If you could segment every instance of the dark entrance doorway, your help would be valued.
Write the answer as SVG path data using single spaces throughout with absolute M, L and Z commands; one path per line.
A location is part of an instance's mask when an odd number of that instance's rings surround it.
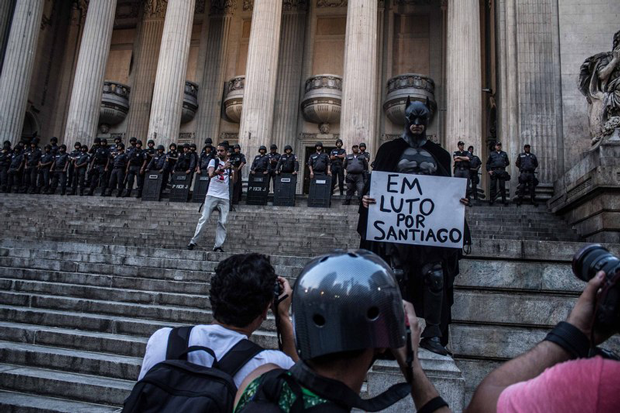
M 310 181 L 310 172 L 307 164 L 310 156 L 317 151 L 314 146 L 306 146 L 304 153 L 304 158 L 300 160 L 304 166 L 304 174 L 303 191 L 304 195 L 309 193 Z M 326 146 L 324 148 L 324 152 L 328 154 L 336 147 Z

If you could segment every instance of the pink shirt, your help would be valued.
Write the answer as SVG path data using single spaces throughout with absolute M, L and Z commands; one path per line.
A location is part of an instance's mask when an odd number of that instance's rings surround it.
M 502 413 L 506 412 L 525 413 L 540 412 L 550 413 L 554 412 L 571 413 L 620 412 L 620 362 L 609 360 L 605 360 L 600 357 L 590 359 L 583 359 L 565 362 L 547 369 L 540 376 L 525 382 L 517 383 L 507 388 L 502 392 L 498 401 L 497 412 Z

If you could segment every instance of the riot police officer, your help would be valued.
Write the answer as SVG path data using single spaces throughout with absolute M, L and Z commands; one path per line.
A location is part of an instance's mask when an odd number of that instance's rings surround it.
M 486 169 L 491 178 L 490 199 L 490 204 L 492 206 L 497 195 L 497 186 L 499 183 L 499 188 L 504 205 L 509 205 L 506 197 L 505 182 L 511 178 L 506 171 L 506 169 L 510 164 L 508 156 L 506 152 L 502 151 L 502 145 L 500 141 L 495 144 L 495 151 L 490 153 L 486 163 Z
M 95 189 L 99 186 L 103 187 L 102 188 L 101 194 L 104 194 L 107 189 L 106 173 L 108 169 L 110 161 L 110 152 L 107 146 L 107 141 L 103 138 L 95 149 L 92 158 L 89 172 L 88 172 L 90 184 L 90 192 L 86 195 L 93 196 Z
M 176 163 L 179 158 L 179 154 L 177 148 L 177 144 L 171 143 L 169 146 L 169 150 L 166 156 L 166 162 L 163 171 L 162 187 L 162 191 L 166 189 L 168 184 L 170 175 L 175 169 Z
M 268 173 L 269 177 L 268 190 L 271 185 L 272 180 L 273 181 L 274 189 L 275 193 L 276 168 L 281 156 L 277 151 L 277 145 L 271 143 L 270 149 L 270 153 L 268 154 L 269 162 L 269 166 Z
M 12 152 L 11 147 L 11 142 L 7 140 L 3 144 L 2 150 L 0 152 L 0 189 L 2 192 L 6 192 L 8 184 L 8 170 L 10 165 L 10 161 Z
M 189 153 L 192 159 L 192 160 L 194 167 L 192 171 L 193 173 L 197 170 L 199 159 L 199 157 L 197 153 L 197 146 L 194 142 L 190 144 L 190 149 Z
M 336 139 L 336 148 L 331 151 L 330 154 L 331 170 L 333 177 L 331 184 L 331 190 L 333 194 L 336 183 L 337 179 L 340 191 L 340 196 L 344 195 L 344 170 L 343 163 L 346 155 L 346 151 L 342 147 L 344 142 L 340 139 Z
M 531 148 L 529 144 L 524 145 L 524 152 L 519 155 L 516 162 L 516 165 L 520 172 L 517 202 L 517 205 L 520 206 L 523 200 L 526 186 L 528 186 L 532 203 L 535 207 L 538 205 L 535 199 L 535 191 L 538 181 L 535 175 L 535 171 L 538 166 L 537 156 L 530 152 Z
M 45 194 L 49 192 L 50 178 L 50 173 L 51 167 L 54 161 L 54 156 L 52 153 L 52 146 L 48 144 L 44 148 L 44 153 L 43 153 L 38 166 L 39 175 L 38 180 L 38 192 Z
M 24 175 L 24 186 L 25 190 L 29 193 L 35 193 L 37 188 L 38 165 L 40 160 L 42 156 L 42 152 L 38 145 L 39 139 L 35 137 L 31 140 L 30 149 L 26 154 L 26 161 Z
M 52 171 L 52 180 L 51 189 L 48 194 L 54 194 L 57 188 L 59 183 L 61 188 L 61 195 L 65 195 L 66 191 L 67 174 L 67 170 L 70 162 L 69 160 L 69 156 L 66 152 L 66 145 L 63 144 L 59 146 L 58 153 L 54 157 L 54 161 L 51 169 Z
M 327 175 L 331 176 L 331 166 L 329 156 L 323 152 L 323 146 L 322 142 L 317 142 L 315 145 L 316 152 L 309 157 L 308 162 L 308 166 L 310 173 L 310 179 L 314 179 L 315 175 Z
M 284 154 L 282 154 L 276 166 L 276 174 L 289 173 L 295 175 L 298 173 L 299 167 L 299 163 L 296 155 L 293 154 L 292 148 L 289 144 L 284 147 Z
M 269 168 L 269 158 L 265 151 L 267 151 L 266 146 L 263 145 L 259 147 L 259 155 L 256 155 L 251 166 L 250 173 L 253 175 L 258 174 L 262 174 L 267 175 Z
M 179 154 L 177 162 L 176 161 L 174 172 L 182 172 L 186 174 L 189 178 L 187 184 L 191 186 L 192 179 L 193 177 L 193 173 L 196 167 L 193 156 L 190 151 L 190 145 L 186 143 L 183 146 L 182 153 Z
M 343 205 L 350 205 L 353 194 L 357 191 L 358 198 L 361 199 L 364 187 L 364 171 L 368 170 L 367 157 L 359 153 L 359 145 L 352 145 L 352 153 L 345 156 L 344 167 L 347 173 L 346 178 L 347 188 L 346 199 Z
M 241 171 L 246 164 L 247 163 L 245 155 L 241 152 L 241 148 L 239 144 L 235 144 L 234 147 L 232 156 L 230 157 L 230 161 L 233 167 L 234 174 L 233 175 L 234 184 L 233 187 L 233 197 L 232 202 L 234 205 L 239 203 L 241 199 L 242 195 L 242 175 Z
M 369 167 L 371 164 L 371 159 L 370 155 L 366 150 L 366 144 L 362 142 L 359 145 L 360 154 L 365 157 L 367 161 L 367 165 L 366 169 L 363 174 L 364 182 L 365 185 L 369 178 Z
M 147 148 L 142 151 L 142 158 L 143 162 L 138 179 L 138 188 L 136 198 L 141 198 L 145 180 L 145 171 L 147 167 L 156 154 L 157 152 L 155 148 L 154 140 L 147 140 Z
M 128 162 L 126 173 L 126 179 L 127 183 L 125 192 L 124 197 L 129 197 L 133 189 L 134 181 L 137 177 L 138 187 L 141 187 L 140 183 L 144 176 L 141 173 L 141 169 L 144 162 L 144 154 L 142 148 L 142 141 L 136 139 L 135 145 L 129 148 L 127 152 Z
M 78 185 L 79 187 L 79 195 L 83 197 L 86 184 L 86 174 L 88 166 L 91 160 L 91 156 L 88 152 L 88 148 L 86 145 L 82 145 L 80 149 L 80 154 L 76 158 L 74 162 L 74 177 L 70 194 L 73 195 L 77 194 Z
M 471 185 L 470 190 L 470 194 L 473 194 L 473 199 L 478 201 L 478 192 L 477 187 L 480 181 L 479 175 L 479 171 L 482 165 L 481 160 L 478 156 L 474 155 L 474 147 L 469 145 L 468 150 L 471 156 L 470 159 L 470 181 Z
M 454 177 L 463 178 L 467 179 L 467 183 L 466 188 L 467 196 L 469 199 L 470 173 L 470 166 L 471 154 L 467 151 L 464 150 L 464 141 L 459 141 L 457 145 L 459 150 L 453 152 L 454 169 L 453 174 Z
M 128 168 L 129 158 L 127 153 L 125 153 L 125 148 L 123 142 L 116 143 L 116 150 L 111 161 L 111 174 L 107 193 L 101 195 L 106 196 L 111 196 L 114 189 L 118 187 L 117 193 L 117 197 L 121 197 L 123 195 L 123 191 L 125 184 L 125 174 Z
M 23 149 L 23 145 L 21 142 L 17 145 L 16 145 L 11 155 L 9 167 L 8 172 L 8 179 L 7 192 L 11 193 L 15 185 L 17 192 L 21 186 L 21 180 L 25 162 L 24 150 Z
M 163 173 L 166 165 L 166 160 L 167 156 L 164 152 L 166 148 L 162 145 L 158 145 L 157 151 L 153 157 L 150 161 L 145 170 L 146 174 L 147 173 L 152 170 L 154 171 L 158 171 L 159 174 Z
M 74 145 L 74 150 L 69 153 L 69 159 L 68 174 L 67 185 L 69 188 L 73 188 L 73 181 L 75 177 L 75 171 L 74 167 L 75 161 L 81 154 L 81 146 L 82 146 L 80 142 L 76 142 Z M 73 195 L 71 191 L 69 191 L 68 195 Z
M 52 155 L 56 156 L 59 148 L 58 145 L 58 139 L 57 137 L 53 137 L 50 139 L 51 151 Z

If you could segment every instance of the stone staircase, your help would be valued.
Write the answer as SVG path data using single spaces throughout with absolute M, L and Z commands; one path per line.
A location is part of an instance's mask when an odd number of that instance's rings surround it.
M 209 279 L 218 262 L 232 253 L 254 251 L 270 254 L 277 273 L 293 281 L 309 257 L 337 248 L 356 248 L 360 240 L 354 230 L 357 222 L 356 207 L 337 205 L 330 209 L 239 206 L 229 217 L 226 253 L 211 253 L 212 232 L 202 244 L 207 249 L 185 250 L 199 215 L 195 204 L 149 203 L 125 199 L 14 195 L 0 196 L 0 211 L 5 218 L 0 235 L 0 404 L 1 411 L 97 412 L 116 411 L 128 393 L 137 377 L 148 336 L 160 327 L 210 322 L 211 316 L 207 295 Z M 574 232 L 541 207 L 504 207 L 476 207 L 466 210 L 474 239 L 471 254 L 462 261 L 453 314 L 451 347 L 465 379 L 465 402 L 483 375 L 502 361 L 519 354 L 543 337 L 548 328 L 565 317 L 583 285 L 570 271 L 570 259 L 580 245 Z M 459 371 L 450 370 L 447 359 L 423 352 L 422 361 L 444 396 L 450 398 L 450 388 L 464 385 Z M 266 347 L 275 348 L 275 324 L 269 318 L 253 339 Z M 452 398 L 455 411 L 464 403 L 462 396 Z M 611 249 L 620 253 L 620 246 L 614 244 Z M 618 339 L 610 347 L 620 349 Z M 376 370 L 389 367 L 379 364 Z

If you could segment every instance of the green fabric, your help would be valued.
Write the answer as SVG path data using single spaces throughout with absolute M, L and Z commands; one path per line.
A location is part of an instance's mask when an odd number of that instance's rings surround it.
M 261 376 L 250 383 L 243 393 L 235 409 L 235 413 L 241 411 L 254 397 L 262 381 L 262 376 Z M 280 398 L 278 404 L 281 410 L 285 412 L 289 412 L 297 397 L 287 382 L 283 382 L 282 390 L 280 394 Z M 302 392 L 304 404 L 304 408 L 307 409 L 329 402 L 309 390 L 302 387 Z M 286 372 L 290 376 L 290 372 Z

